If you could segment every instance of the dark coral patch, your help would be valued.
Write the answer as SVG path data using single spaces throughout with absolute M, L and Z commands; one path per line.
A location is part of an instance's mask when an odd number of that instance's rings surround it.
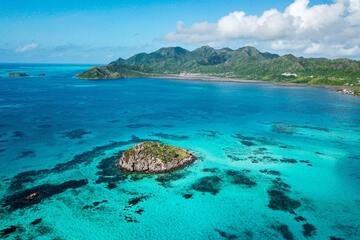
M 142 215 L 142 214 L 144 211 L 145 210 L 141 208 L 139 209 L 138 209 L 134 212 L 137 213 L 138 215 Z
M 279 176 L 280 174 L 280 172 L 275 170 L 271 170 L 265 169 L 263 170 L 258 170 L 262 173 L 268 175 Z
M 187 172 L 183 171 L 179 171 L 181 172 L 177 172 L 167 173 L 161 174 L 156 177 L 155 181 L 157 181 L 161 186 L 166 187 L 171 187 L 172 185 L 170 184 L 174 181 L 176 181 L 184 178 L 187 176 Z
M 139 221 L 132 217 L 133 216 L 125 215 L 124 218 L 126 222 L 131 223 L 138 223 Z
M 128 200 L 128 206 L 130 207 L 134 206 L 143 201 L 147 199 L 149 197 L 145 196 L 137 196 L 139 197 L 135 197 Z
M 9 236 L 9 235 L 13 233 L 20 227 L 16 226 L 13 226 L 13 225 L 11 226 L 1 230 L 0 233 L 1 238 L 5 238 Z
M 120 153 L 107 158 L 102 159 L 98 165 L 97 166 L 98 171 L 96 174 L 98 177 L 96 181 L 97 184 L 106 183 L 107 183 L 107 186 L 114 184 L 116 185 L 116 182 L 127 179 L 127 175 L 119 170 L 116 166 L 116 164 L 121 155 L 121 153 Z
M 331 131 L 327 128 L 319 127 L 315 126 L 299 125 L 294 125 L 294 127 L 306 129 L 321 131 L 325 132 L 329 132 Z
M 293 240 L 294 238 L 293 234 L 290 232 L 292 231 L 290 231 L 288 226 L 284 224 L 280 224 L 278 225 L 274 225 L 271 227 L 281 234 L 282 237 L 287 240 Z
M 220 191 L 221 187 L 221 183 L 222 181 L 220 177 L 216 176 L 207 176 L 200 179 L 191 186 L 192 189 L 199 192 L 208 193 L 215 195 Z
M 34 180 L 35 176 L 39 175 L 43 172 L 45 173 L 47 171 L 43 170 L 34 170 L 32 171 L 28 171 L 20 173 L 13 177 L 13 178 L 10 184 L 9 189 L 11 191 L 16 191 L 22 189 L 24 183 L 30 183 L 34 182 Z M 41 171 L 41 173 L 39 172 Z
M 253 235 L 254 235 L 252 231 L 248 230 L 245 230 L 244 233 L 244 238 L 245 236 L 244 240 L 252 240 L 253 239 Z
M 60 184 L 45 184 L 34 187 L 14 194 L 6 197 L 3 202 L 3 207 L 8 207 L 10 212 L 19 209 L 25 208 L 39 203 L 44 200 L 54 195 L 59 194 L 69 189 L 73 189 L 81 187 L 87 184 L 86 178 L 81 180 L 72 180 L 64 182 Z
M 160 127 L 167 128 L 173 128 L 174 126 L 175 125 L 167 124 L 164 124 L 160 125 Z
M 91 132 L 89 131 L 87 131 L 83 129 L 77 129 L 73 130 L 63 133 L 63 137 L 66 138 L 73 140 L 76 139 L 81 139 L 86 135 L 91 134 Z
M 219 137 L 217 136 L 221 135 L 221 133 L 217 131 L 209 130 L 202 130 L 203 134 L 208 137 Z
M 120 121 L 116 119 L 112 120 L 109 120 L 106 122 L 111 123 L 118 123 Z
M 126 212 L 138 205 L 139 203 L 144 201 L 149 198 L 147 197 L 149 196 L 143 195 L 139 196 L 137 196 L 129 199 L 128 201 L 128 205 L 124 208 L 124 212 L 125 210 Z M 132 216 L 128 214 L 124 215 L 125 222 L 127 222 L 138 223 L 139 221 Z M 144 211 L 144 209 L 142 208 L 137 208 L 134 212 L 139 215 L 141 215 Z M 121 214 L 120 216 L 122 216 Z
M 279 162 L 288 163 L 293 163 L 291 164 L 297 163 L 297 160 L 292 158 L 283 158 L 279 160 L 281 161 Z
M 0 149 L 0 153 L 5 152 L 7 150 L 5 149 Z
M 256 182 L 252 180 L 247 176 L 246 176 L 244 171 L 227 170 L 226 173 L 231 179 L 232 184 L 240 185 L 248 187 L 252 187 L 256 185 Z
M 53 231 L 51 227 L 42 225 L 38 227 L 37 226 L 37 231 L 38 231 L 40 235 L 45 235 L 49 234 Z
M 111 142 L 111 143 L 93 148 L 93 149 L 74 156 L 71 160 L 64 163 L 57 164 L 53 168 L 47 169 L 36 170 L 28 171 L 20 173 L 13 177 L 10 185 L 9 190 L 16 191 L 22 189 L 23 185 L 27 183 L 31 183 L 35 181 L 37 177 L 53 173 L 59 173 L 71 169 L 76 166 L 80 164 L 88 164 L 94 159 L 104 154 L 105 151 L 120 147 L 125 145 L 138 143 L 139 142 L 144 141 L 144 139 L 141 139 L 135 136 L 132 136 L 131 140 L 125 141 Z
M 205 168 L 201 171 L 206 172 L 215 173 L 219 171 L 219 169 L 217 168 Z
M 292 125 L 278 123 L 277 124 L 273 124 L 272 127 L 272 131 L 277 133 L 288 134 L 293 134 L 295 131 L 294 127 L 290 126 Z
M 92 209 L 98 207 L 100 204 L 108 202 L 107 200 L 104 200 L 100 201 L 96 201 L 91 204 L 92 205 L 87 205 L 83 206 L 83 209 Z
M 236 134 L 231 137 L 233 137 L 239 140 L 242 144 L 246 145 L 248 144 L 252 146 L 253 145 L 259 144 L 266 145 L 281 146 L 285 145 L 274 140 L 270 138 L 260 137 L 245 136 L 240 134 Z
M 316 231 L 315 225 L 314 227 L 312 224 L 306 223 L 304 224 L 303 225 L 303 235 L 306 237 L 310 237 L 314 235 Z
M 233 161 L 242 161 L 243 159 L 239 157 L 232 155 L 228 154 L 227 157 Z
M 154 125 L 150 124 L 127 124 L 129 125 L 125 125 L 125 127 L 133 129 L 148 128 L 154 127 Z
M 36 127 L 43 129 L 51 128 L 53 126 L 50 124 L 41 124 Z
M 117 186 L 115 183 L 111 182 L 107 184 L 106 188 L 108 188 L 110 190 L 116 188 Z
M 17 157 L 17 159 L 25 158 L 27 157 L 31 157 L 31 158 L 36 156 L 35 152 L 32 150 L 25 150 L 27 151 L 23 151 L 20 153 L 19 154 Z
M 225 239 L 230 240 L 238 239 L 238 236 L 234 234 L 228 233 L 224 231 L 217 229 L 214 230 L 221 236 L 221 237 Z
M 301 222 L 306 221 L 306 218 L 305 218 L 301 216 L 297 216 L 294 218 L 297 222 Z
M 153 133 L 152 136 L 159 137 L 164 139 L 173 140 L 184 140 L 189 139 L 189 137 L 184 135 L 176 135 L 172 134 L 160 133 Z
M 257 145 L 253 142 L 248 140 L 243 140 L 239 141 L 242 142 L 240 143 L 246 146 L 252 146 Z
M 42 223 L 42 218 L 38 218 L 34 220 L 29 224 L 34 225 L 36 225 L 40 223 L 41 221 Z
M 17 138 L 21 138 L 25 136 L 25 133 L 21 131 L 14 131 L 12 137 Z
M 267 152 L 267 148 L 259 147 L 261 148 L 258 148 L 252 152 L 256 155 L 262 155 L 266 153 Z
M 278 177 L 272 181 L 273 184 L 271 188 L 267 191 L 270 199 L 268 206 L 270 208 L 274 210 L 278 210 L 285 211 L 292 213 L 294 213 L 295 209 L 296 209 L 301 206 L 301 205 L 300 201 L 291 198 L 286 194 L 290 192 L 291 186 L 282 181 L 282 179 Z
M 260 161 L 265 162 L 269 162 L 274 163 L 272 162 L 277 162 L 279 161 L 275 158 L 271 156 L 263 156 L 262 160 Z
M 188 194 L 183 194 L 183 196 L 185 199 L 189 199 L 192 198 L 193 194 L 192 194 L 186 193 Z
M 280 177 L 275 178 L 277 179 L 272 180 L 274 190 L 275 189 L 277 189 L 285 192 L 289 192 L 291 188 L 291 186 L 283 181 Z
M 133 182 L 143 180 L 144 178 L 148 178 L 152 177 L 152 176 L 148 174 L 138 173 L 130 173 L 132 174 L 128 174 L 129 180 L 131 181 L 135 181 Z
M 249 140 L 247 141 L 255 140 L 255 137 L 245 136 L 241 134 L 236 134 L 234 135 L 233 136 L 233 137 L 238 139 L 241 140 Z
M 346 240 L 344 238 L 334 237 L 335 236 L 331 236 L 330 235 L 329 240 Z
M 304 163 L 308 165 L 308 166 L 312 166 L 311 162 L 308 160 L 300 160 L 301 163 Z
M 270 208 L 274 210 L 278 210 L 285 211 L 292 213 L 294 212 L 294 210 L 301 206 L 301 203 L 298 201 L 293 199 L 286 195 L 283 191 L 275 190 L 268 190 L 268 192 L 270 199 L 268 206 Z

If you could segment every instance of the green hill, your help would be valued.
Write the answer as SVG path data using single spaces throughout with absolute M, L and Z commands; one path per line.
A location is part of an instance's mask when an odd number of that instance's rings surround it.
M 316 84 L 333 85 L 359 85 L 360 75 L 360 61 L 345 59 L 310 58 L 296 57 L 290 54 L 282 56 L 265 52 L 260 52 L 256 48 L 248 46 L 234 50 L 229 48 L 215 49 L 208 46 L 204 46 L 192 51 L 189 51 L 180 47 L 173 47 L 163 48 L 151 53 L 139 53 L 127 59 L 120 58 L 105 66 L 98 67 L 94 67 L 76 76 L 80 78 L 93 79 L 109 79 L 131 77 L 139 77 L 154 76 L 185 73 L 190 74 L 199 74 L 218 77 L 236 78 L 254 80 L 277 81 L 286 82 Z

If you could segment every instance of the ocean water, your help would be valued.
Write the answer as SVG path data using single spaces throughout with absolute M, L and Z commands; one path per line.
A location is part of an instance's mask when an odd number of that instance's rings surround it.
M 0 238 L 11 239 L 244 239 L 360 239 L 360 98 L 344 95 L 322 88 L 277 86 L 269 84 L 245 84 L 153 79 L 129 79 L 98 81 L 79 80 L 72 76 L 90 66 L 84 65 L 46 65 L 0 64 L 0 202 Z M 155 175 L 125 174 L 116 168 L 115 163 L 122 151 L 141 141 L 151 139 L 192 150 L 199 158 L 191 165 L 174 173 Z M 26 72 L 32 76 L 23 78 L 7 78 L 8 72 Z

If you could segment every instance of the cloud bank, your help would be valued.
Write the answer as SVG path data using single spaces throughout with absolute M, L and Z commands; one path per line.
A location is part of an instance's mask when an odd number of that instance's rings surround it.
M 177 23 L 176 31 L 166 35 L 165 39 L 171 42 L 194 43 L 212 43 L 237 40 L 256 41 L 268 44 L 275 50 L 290 50 L 310 55 L 339 56 L 360 56 L 360 0 L 336 0 L 329 4 L 325 4 L 310 6 L 310 0 L 296 0 L 282 12 L 274 8 L 265 11 L 259 16 L 246 14 L 244 11 L 235 11 L 221 18 L 216 23 L 202 22 L 195 23 L 188 27 L 182 22 Z
M 24 63 L 29 62 L 35 62 L 42 63 L 46 62 L 53 63 L 91 63 L 93 64 L 108 63 L 120 57 L 128 57 L 140 51 L 144 51 L 145 49 L 149 49 L 150 45 L 131 45 L 123 46 L 119 45 L 113 46 L 97 46 L 73 44 L 51 45 L 46 45 L 43 43 L 34 43 L 18 45 L 2 44 L 0 42 L 0 62 L 20 62 Z
M 38 48 L 38 44 L 34 43 L 31 43 L 17 48 L 16 47 L 15 52 L 20 53 L 28 52 L 33 50 L 37 48 Z

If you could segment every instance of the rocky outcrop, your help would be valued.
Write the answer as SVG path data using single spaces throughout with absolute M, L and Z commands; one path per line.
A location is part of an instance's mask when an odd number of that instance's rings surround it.
M 146 141 L 138 144 L 124 152 L 119 160 L 118 164 L 121 169 L 127 171 L 131 172 L 154 173 L 159 173 L 172 171 L 179 168 L 186 166 L 193 162 L 196 158 L 190 151 L 158 142 L 150 141 Z

